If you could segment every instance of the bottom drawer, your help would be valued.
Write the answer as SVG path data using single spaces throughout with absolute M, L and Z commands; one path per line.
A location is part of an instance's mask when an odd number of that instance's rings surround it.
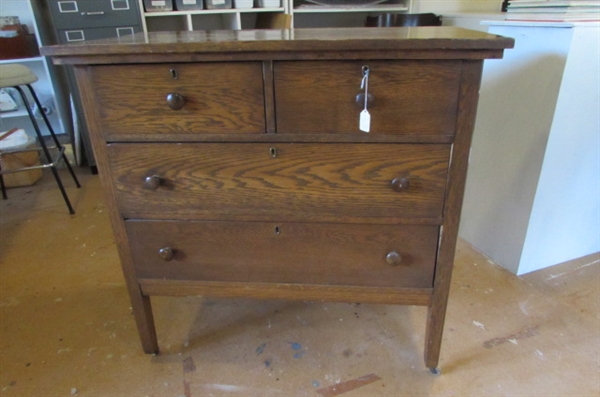
M 270 283 L 418 288 L 431 288 L 438 241 L 438 226 L 292 223 L 250 222 L 154 221 L 128 220 L 126 226 L 138 279 L 151 279 Z

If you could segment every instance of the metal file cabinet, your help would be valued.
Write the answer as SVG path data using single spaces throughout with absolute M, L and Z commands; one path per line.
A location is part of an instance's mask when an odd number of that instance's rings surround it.
M 50 18 L 55 35 L 56 43 L 63 44 L 82 41 L 117 37 L 121 37 L 142 31 L 138 0 L 48 0 L 47 5 L 47 13 Z M 92 151 L 88 133 L 85 123 L 79 95 L 72 70 L 69 68 L 68 74 L 70 90 L 73 95 L 77 121 L 80 131 L 83 147 L 83 154 L 92 171 L 96 173 L 96 163 Z

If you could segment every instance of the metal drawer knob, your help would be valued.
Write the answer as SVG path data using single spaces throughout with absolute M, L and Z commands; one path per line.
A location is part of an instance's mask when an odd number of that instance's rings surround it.
M 144 188 L 151 190 L 156 190 L 162 184 L 163 180 L 162 178 L 157 175 L 153 175 L 145 178 L 144 183 Z
M 174 252 L 172 248 L 170 247 L 166 247 L 159 249 L 159 257 L 166 262 L 167 262 L 171 261 L 174 257 Z
M 175 110 L 179 110 L 183 108 L 186 102 L 184 97 L 180 94 L 176 93 L 168 93 L 166 99 L 168 104 L 171 109 Z
M 402 256 L 398 253 L 395 251 L 390 251 L 386 256 L 386 261 L 389 265 L 394 266 L 400 265 L 402 261 Z
M 406 191 L 409 187 L 409 180 L 406 178 L 396 178 L 391 181 L 391 186 L 394 191 L 398 192 L 402 192 Z

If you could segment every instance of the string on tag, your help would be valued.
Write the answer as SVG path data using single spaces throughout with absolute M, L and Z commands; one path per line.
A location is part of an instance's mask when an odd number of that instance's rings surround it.
M 360 114 L 359 125 L 359 129 L 364 132 L 369 133 L 370 131 L 370 123 L 371 119 L 370 115 L 368 111 L 368 83 L 370 70 L 368 66 L 363 66 L 362 70 L 363 72 L 363 76 L 361 82 L 361 89 L 364 89 L 364 105 L 363 109 Z

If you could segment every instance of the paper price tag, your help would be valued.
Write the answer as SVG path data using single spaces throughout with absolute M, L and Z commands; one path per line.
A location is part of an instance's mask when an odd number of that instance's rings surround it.
M 370 114 L 367 109 L 364 109 L 360 114 L 359 129 L 364 132 L 369 133 L 370 131 L 371 118 Z

